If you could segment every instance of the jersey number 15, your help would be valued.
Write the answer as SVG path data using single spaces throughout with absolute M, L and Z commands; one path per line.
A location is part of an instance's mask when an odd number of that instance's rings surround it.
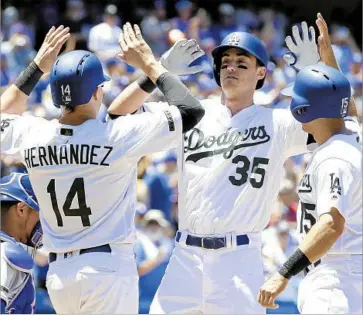
M 86 205 L 85 191 L 84 186 L 84 178 L 76 178 L 73 182 L 71 187 L 66 197 L 66 199 L 63 205 L 63 211 L 65 216 L 80 216 L 82 223 L 83 227 L 90 226 L 90 221 L 89 217 L 92 213 L 91 212 L 91 208 Z M 59 208 L 55 188 L 55 179 L 51 179 L 47 187 L 47 191 L 50 195 L 53 210 L 56 216 L 57 221 L 57 225 L 61 227 L 63 226 L 63 220 Z M 74 199 L 77 194 L 78 202 L 78 208 L 70 208 Z

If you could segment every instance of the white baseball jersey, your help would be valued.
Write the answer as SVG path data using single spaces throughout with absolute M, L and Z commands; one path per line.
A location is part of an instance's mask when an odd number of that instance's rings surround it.
M 155 114 L 128 115 L 104 122 L 97 120 L 89 120 L 79 126 L 69 126 L 61 124 L 56 120 L 48 121 L 44 119 L 31 116 L 19 116 L 2 114 L 1 131 L 1 152 L 7 154 L 20 154 L 30 176 L 31 182 L 41 208 L 40 217 L 44 235 L 44 246 L 51 252 L 63 252 L 102 245 L 112 242 L 132 242 L 135 237 L 134 217 L 136 198 L 136 169 L 139 158 L 147 154 L 175 147 L 180 141 L 182 134 L 182 125 L 180 112 L 176 107 L 172 106 Z
M 298 194 L 300 199 L 297 214 L 298 223 L 297 226 L 301 241 L 314 224 L 318 221 L 320 216 L 329 212 L 333 207 L 339 210 L 341 214 L 345 219 L 345 230 L 334 245 L 328 252 L 328 254 L 362 254 L 363 239 L 362 228 L 362 217 L 363 213 L 362 194 L 362 148 L 358 141 L 358 137 L 355 133 L 350 135 L 340 134 L 332 137 L 326 142 L 317 148 L 313 153 L 304 175 L 300 182 Z
M 307 152 L 307 135 L 302 129 L 300 124 L 294 120 L 289 110 L 283 109 L 273 109 L 255 105 L 249 107 L 232 116 L 230 110 L 218 100 L 203 100 L 202 104 L 205 110 L 205 115 L 196 127 L 185 134 L 184 139 L 184 154 L 185 165 L 180 166 L 179 191 L 179 229 L 186 229 L 195 234 L 222 234 L 235 231 L 239 234 L 262 231 L 269 222 L 271 206 L 271 202 L 277 198 L 278 192 L 283 174 L 283 164 L 287 157 Z M 147 104 L 144 108 L 151 111 L 156 110 L 157 106 L 151 106 Z

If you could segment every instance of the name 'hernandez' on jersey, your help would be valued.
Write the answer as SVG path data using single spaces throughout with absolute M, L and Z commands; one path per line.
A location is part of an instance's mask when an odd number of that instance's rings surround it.
M 155 152 L 171 149 L 177 145 L 182 134 L 182 122 L 179 110 L 174 105 L 155 114 L 145 113 L 141 115 L 129 115 L 105 122 L 93 119 L 77 126 L 61 125 L 57 119 L 49 121 L 39 117 L 1 114 L 1 152 L 5 154 L 18 155 L 26 166 L 41 209 L 40 216 L 43 232 L 43 242 L 46 249 L 53 252 L 64 252 L 116 242 L 131 243 L 136 239 L 134 220 L 136 205 L 136 181 L 137 163 L 142 156 Z
M 315 150 L 312 155 L 299 186 L 299 195 L 300 201 L 297 213 L 298 219 L 297 227 L 301 241 L 311 228 L 319 219 L 322 214 L 329 212 L 332 207 L 337 208 L 345 219 L 345 230 L 334 245 L 328 252 L 328 254 L 362 254 L 363 239 L 362 228 L 362 148 L 358 141 L 357 134 L 351 135 L 335 135 Z
M 230 110 L 218 100 L 208 100 L 201 101 L 205 109 L 205 115 L 197 126 L 184 135 L 184 150 L 180 153 L 184 162 L 179 168 L 179 229 L 185 229 L 196 234 L 222 234 L 234 231 L 238 234 L 262 231 L 269 222 L 272 203 L 276 200 L 283 175 L 283 163 L 289 157 L 307 152 L 307 135 L 302 129 L 300 124 L 292 116 L 288 109 L 273 109 L 255 105 L 249 107 L 232 116 Z M 157 111 L 168 105 L 164 103 L 150 103 L 144 105 L 144 111 Z

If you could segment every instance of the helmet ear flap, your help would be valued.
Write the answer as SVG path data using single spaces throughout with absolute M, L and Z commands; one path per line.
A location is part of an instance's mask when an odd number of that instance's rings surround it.
M 218 86 L 221 86 L 220 80 L 221 62 L 221 58 L 214 58 L 213 71 L 215 79 L 216 82 Z

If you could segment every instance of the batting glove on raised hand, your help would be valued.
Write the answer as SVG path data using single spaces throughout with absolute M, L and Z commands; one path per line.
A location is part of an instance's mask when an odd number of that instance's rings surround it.
M 302 38 L 297 26 L 293 26 L 292 30 L 293 40 L 291 36 L 286 36 L 285 41 L 286 45 L 290 51 L 286 54 L 283 57 L 286 62 L 297 70 L 300 70 L 305 67 L 310 65 L 314 65 L 318 63 L 320 59 L 320 57 L 315 37 L 315 31 L 313 26 L 309 28 L 306 22 L 301 22 L 302 34 Z
M 165 68 L 170 72 L 176 75 L 185 75 L 194 74 L 202 71 L 204 67 L 197 65 L 189 67 L 191 63 L 203 55 L 204 55 L 204 51 L 202 50 L 194 39 L 188 40 L 184 39 L 178 41 L 166 52 L 162 56 L 160 60 L 161 64 Z

